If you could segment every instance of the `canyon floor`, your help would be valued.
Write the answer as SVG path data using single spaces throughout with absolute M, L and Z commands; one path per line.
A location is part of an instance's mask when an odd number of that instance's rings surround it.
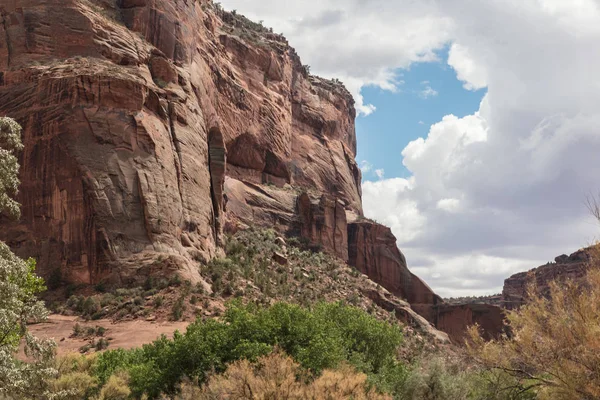
M 85 321 L 77 317 L 51 314 L 46 322 L 29 326 L 30 333 L 41 338 L 52 338 L 56 341 L 58 348 L 58 354 L 61 355 L 72 352 L 79 352 L 80 348 L 86 345 L 91 340 L 80 337 L 73 337 L 75 324 L 79 324 L 84 327 L 102 327 L 106 329 L 104 337 L 110 341 L 109 349 L 122 348 L 126 349 L 135 348 L 151 342 L 163 335 L 171 337 L 176 330 L 184 331 L 189 323 L 181 321 L 169 321 L 163 322 L 140 320 L 114 322 L 106 319 L 95 321 Z

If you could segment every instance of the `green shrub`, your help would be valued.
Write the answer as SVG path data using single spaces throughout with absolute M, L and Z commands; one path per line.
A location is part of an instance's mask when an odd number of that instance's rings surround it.
M 374 384 L 384 388 L 390 385 L 387 375 L 403 373 L 403 369 L 394 356 L 402 338 L 399 327 L 378 320 L 361 310 L 339 303 L 320 303 L 309 309 L 285 303 L 278 303 L 268 308 L 242 304 L 236 301 L 229 304 L 222 320 L 196 321 L 189 326 L 184 334 L 176 332 L 172 340 L 162 338 L 140 349 L 108 351 L 98 356 L 96 375 L 101 383 L 117 371 L 127 371 L 130 377 L 130 387 L 134 396 L 145 394 L 151 398 L 157 398 L 161 393 L 174 394 L 184 376 L 204 383 L 211 372 L 223 372 L 231 362 L 241 359 L 255 360 L 270 353 L 276 347 L 281 348 L 305 369 L 316 375 L 325 369 L 335 368 L 344 362 L 350 362 L 361 372 L 366 373 Z
M 97 292 L 103 293 L 107 291 L 106 283 L 105 282 L 101 282 L 97 284 L 96 283 L 95 287 L 94 287 Z
M 168 282 L 168 286 L 173 286 L 177 287 L 181 285 L 182 284 L 182 280 L 180 276 L 176 274 L 171 277 L 171 278 Z
M 401 398 L 408 400 L 418 400 L 422 399 L 437 400 L 462 400 L 467 399 L 471 390 L 467 375 L 458 371 L 449 371 L 448 367 L 442 359 L 437 359 L 430 360 L 419 366 L 409 373 L 405 381 L 401 390 Z
M 73 335 L 74 337 L 78 337 L 82 335 L 83 331 L 83 329 L 79 323 L 75 323 L 75 324 L 73 327 Z
M 95 347 L 96 351 L 100 351 L 104 350 L 109 347 L 109 342 L 108 340 L 104 338 L 101 338 L 95 343 Z
M 50 383 L 50 392 L 53 394 L 63 394 L 58 398 L 66 400 L 78 400 L 88 398 L 96 386 L 97 380 L 93 377 L 84 372 L 72 372 L 62 375 Z
M 172 310 L 171 316 L 174 321 L 178 321 L 182 318 L 186 307 L 185 306 L 185 296 L 181 295 L 176 301 L 173 305 Z
M 63 282 L 62 273 L 60 268 L 57 268 L 53 270 L 48 278 L 46 283 L 49 290 L 52 291 L 57 289 L 61 287 Z
M 81 312 L 86 316 L 91 316 L 101 311 L 101 306 L 99 300 L 94 297 L 88 297 L 83 301 Z

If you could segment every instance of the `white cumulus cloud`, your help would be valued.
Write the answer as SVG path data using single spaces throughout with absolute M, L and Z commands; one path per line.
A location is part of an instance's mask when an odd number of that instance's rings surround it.
M 450 48 L 448 60 L 448 64 L 456 71 L 458 79 L 464 82 L 464 87 L 469 90 L 477 90 L 487 86 L 487 72 L 483 64 L 479 63 L 473 59 L 468 49 L 457 43 L 454 43 Z
M 365 160 L 362 160 L 359 165 L 359 169 L 360 168 L 362 173 L 365 174 L 372 170 L 373 167 L 372 164 Z

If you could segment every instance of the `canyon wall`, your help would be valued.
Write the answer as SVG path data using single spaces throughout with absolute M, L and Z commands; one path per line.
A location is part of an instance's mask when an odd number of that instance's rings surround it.
M 504 317 L 504 310 L 500 307 L 494 305 L 484 304 L 475 304 L 453 305 L 441 304 L 434 308 L 434 312 L 430 321 L 436 328 L 447 333 L 452 340 L 456 343 L 462 343 L 465 337 L 467 329 L 471 326 L 477 324 L 484 339 L 488 340 L 493 339 L 497 339 L 505 332 Z
M 296 206 L 295 192 L 303 190 L 330 194 L 338 212 L 333 220 L 325 215 L 326 229 L 348 209 L 361 214 L 360 172 L 354 160 L 356 149 L 353 99 L 340 83 L 309 76 L 296 54 L 283 37 L 234 14 L 226 13 L 207 1 L 110 0 L 98 1 L 70 0 L 21 0 L 0 2 L 0 114 L 16 118 L 23 126 L 25 150 L 21 157 L 21 187 L 22 219 L 16 223 L 3 220 L 1 236 L 20 254 L 38 258 L 42 276 L 58 270 L 71 282 L 94 283 L 104 279 L 128 280 L 146 272 L 179 269 L 193 279 L 196 263 L 217 255 L 224 228 L 247 222 L 293 229 Z M 333 235 L 325 232 L 316 238 L 347 259 L 347 250 L 339 246 L 347 233 L 339 226 Z M 279 215 L 252 203 L 255 193 L 277 203 L 274 207 L 292 215 Z M 254 209 L 250 219 L 235 204 L 235 193 L 242 193 L 242 203 Z M 232 197 L 231 212 L 226 213 L 228 197 Z
M 284 37 L 233 12 L 226 12 L 208 0 L 0 0 L 0 114 L 15 118 L 22 125 L 25 149 L 20 157 L 22 218 L 18 221 L 1 220 L 0 240 L 6 241 L 19 255 L 37 258 L 40 275 L 47 277 L 58 273 L 65 282 L 92 284 L 108 281 L 126 285 L 144 280 L 149 274 L 180 274 L 193 281 L 201 281 L 197 266 L 222 253 L 223 235 L 250 227 L 272 228 L 289 235 L 302 237 L 312 247 L 333 253 L 406 301 L 426 319 L 449 328 L 448 317 L 439 317 L 438 308 L 443 302 L 424 282 L 410 272 L 389 228 L 363 218 L 361 199 L 361 174 L 356 162 L 355 108 L 353 98 L 340 82 L 311 76 Z M 449 330 L 461 329 L 473 320 L 461 314 Z M 406 319 L 417 320 L 406 305 L 386 305 L 405 313 Z
M 392 293 L 406 300 L 412 305 L 434 305 L 442 302 L 441 298 L 434 293 L 422 280 L 409 271 L 404 255 L 400 252 L 396 244 L 396 238 L 389 228 L 362 218 L 362 220 L 351 222 L 348 226 L 349 252 L 349 264 L 353 266 Z

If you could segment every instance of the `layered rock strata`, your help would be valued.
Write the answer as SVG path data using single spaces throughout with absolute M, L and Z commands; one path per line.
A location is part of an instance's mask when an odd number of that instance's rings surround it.
M 17 223 L 4 222 L 1 235 L 19 254 L 37 257 L 43 276 L 59 269 L 70 282 L 95 283 L 105 279 L 125 281 L 140 276 L 138 269 L 160 270 L 175 265 L 193 279 L 197 261 L 206 260 L 218 254 L 223 228 L 238 215 L 226 213 L 228 188 L 241 185 L 246 192 L 268 193 L 270 186 L 279 189 L 288 186 L 332 194 L 338 217 L 325 214 L 323 232 L 313 229 L 314 236 L 346 259 L 341 227 L 331 236 L 327 231 L 346 208 L 361 214 L 360 172 L 354 160 L 356 148 L 353 99 L 341 84 L 309 76 L 295 52 L 283 38 L 239 16 L 227 13 L 207 1 L 111 0 L 20 0 L 0 3 L 0 114 L 16 118 L 23 126 L 25 150 L 22 155 L 21 186 L 22 219 Z
M 60 274 L 65 282 L 92 284 L 105 281 L 127 284 L 143 281 L 149 274 L 180 274 L 193 281 L 201 281 L 197 266 L 221 253 L 224 233 L 260 225 L 303 238 L 311 245 L 335 254 L 411 305 L 387 305 L 421 325 L 424 321 L 413 309 L 431 322 L 449 326 L 448 319 L 437 311 L 442 301 L 426 284 L 409 271 L 390 229 L 362 218 L 361 174 L 356 162 L 355 108 L 353 98 L 340 82 L 311 76 L 284 37 L 235 13 L 227 13 L 208 0 L 0 0 L 0 114 L 16 118 L 22 126 L 25 149 L 21 155 L 21 190 L 22 218 L 15 222 L 1 219 L 0 240 L 6 241 L 19 255 L 36 257 L 41 275 Z

